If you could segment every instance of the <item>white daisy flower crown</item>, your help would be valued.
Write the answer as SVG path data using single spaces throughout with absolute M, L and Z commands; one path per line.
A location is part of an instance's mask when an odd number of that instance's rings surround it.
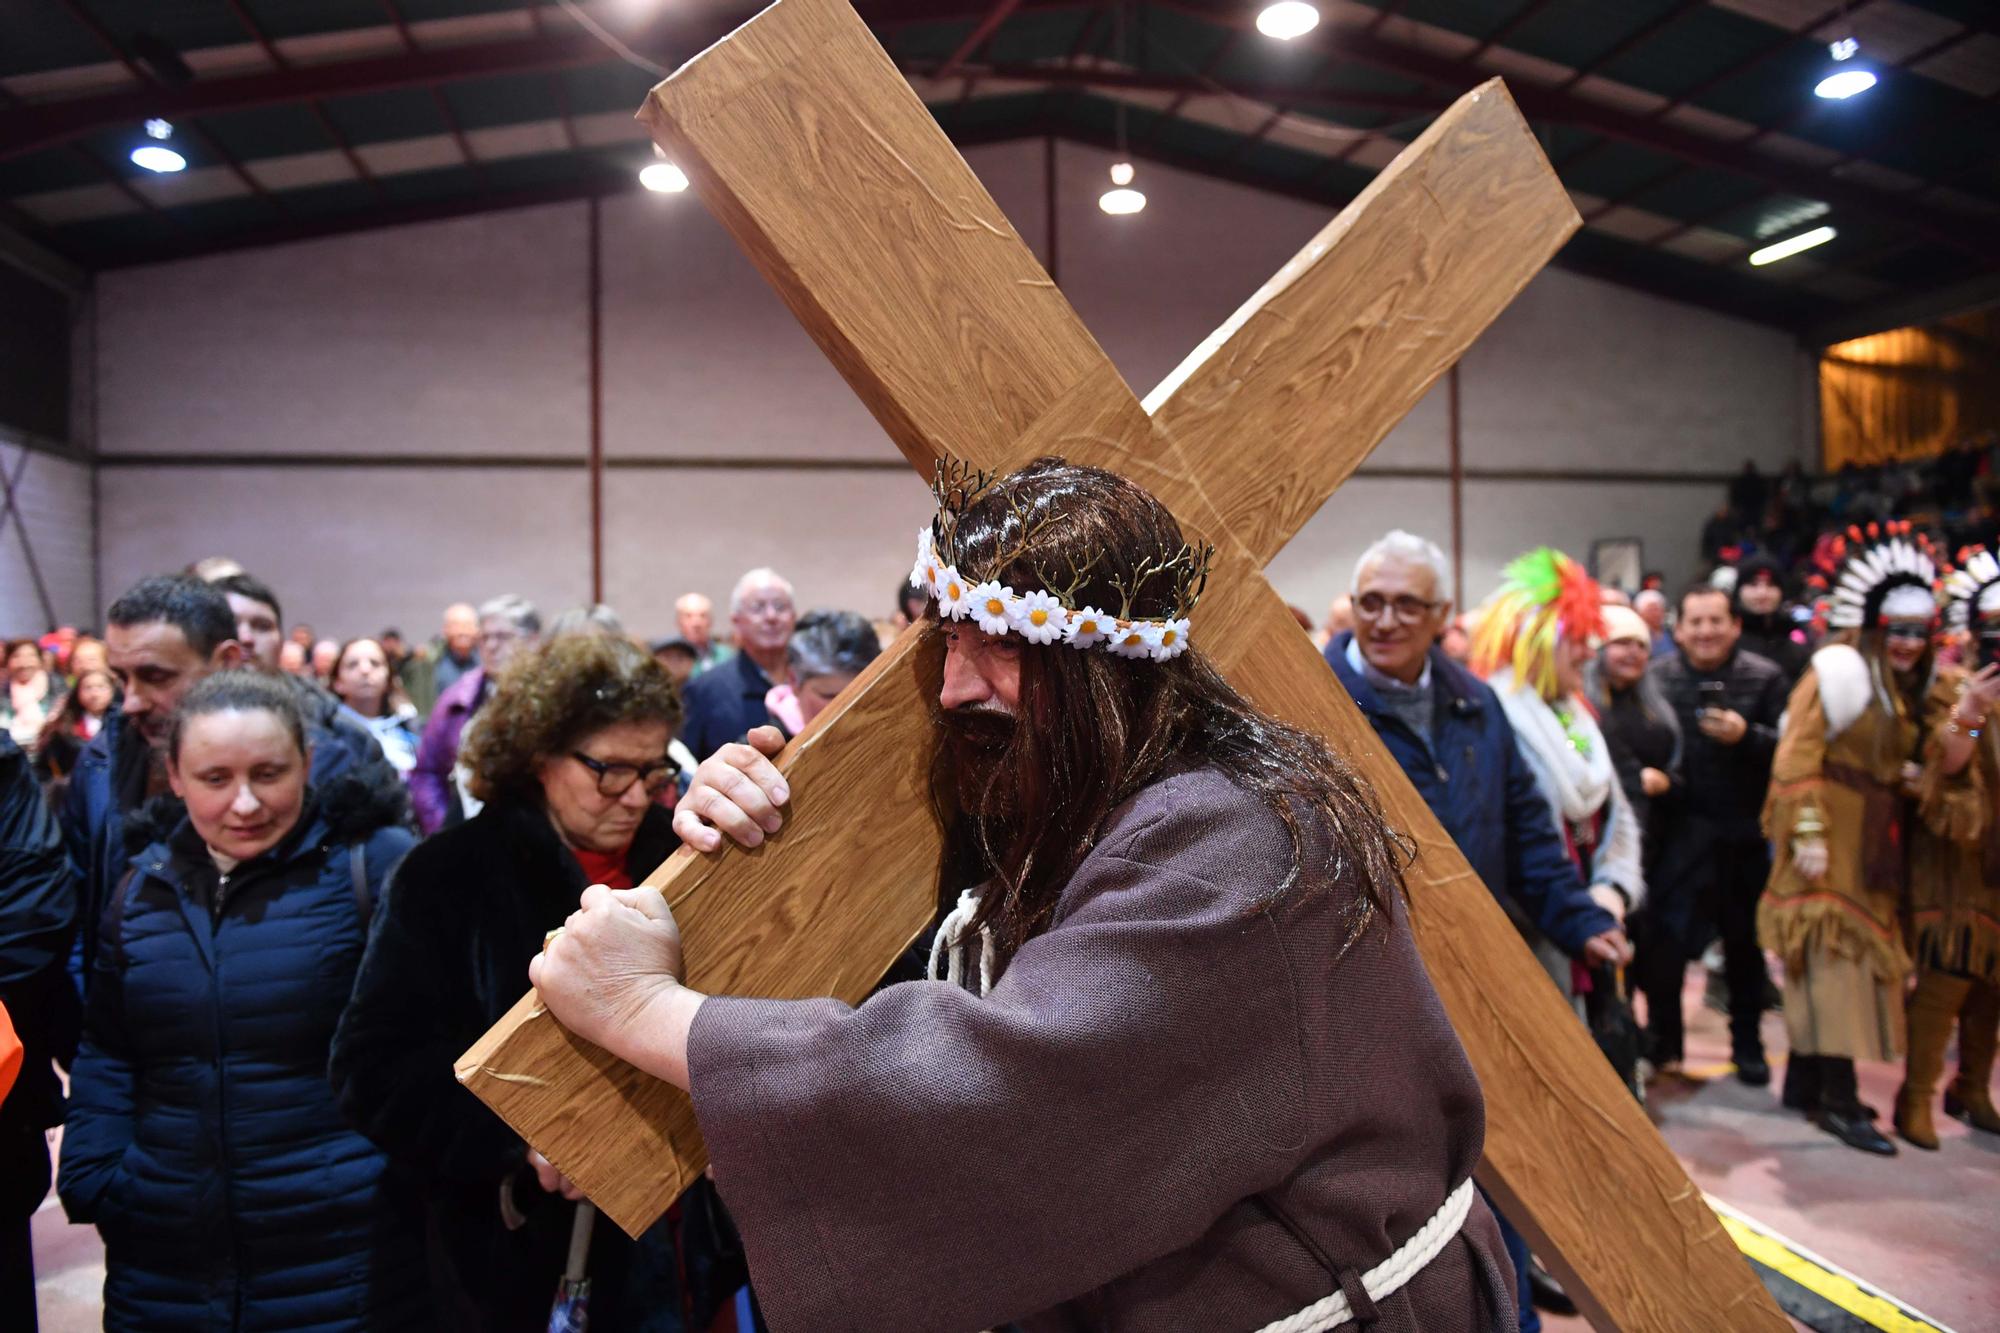
M 1060 642 L 1079 650 L 1101 648 L 1127 658 L 1169 661 L 1186 652 L 1190 637 L 1190 618 L 1205 588 L 1213 553 L 1212 545 L 1187 546 L 1142 563 L 1130 581 L 1110 580 L 1122 602 L 1116 612 L 1077 602 L 1075 597 L 1097 560 L 1071 570 L 1071 582 L 1064 588 L 1037 569 L 1044 587 L 1020 591 L 992 579 L 974 582 L 960 575 L 956 555 L 958 520 L 974 501 L 996 484 L 997 477 L 948 457 L 938 461 L 932 489 L 938 504 L 937 518 L 918 532 L 916 562 L 908 581 L 934 598 L 941 618 L 957 621 L 969 620 L 991 635 L 1017 634 L 1032 644 L 1045 645 Z M 1148 582 L 1156 578 L 1170 578 L 1174 591 L 1172 611 L 1166 619 L 1134 618 L 1131 605 Z M 1048 519 L 1032 524 L 1017 510 L 1023 530 L 1019 545 L 991 561 L 996 571 L 1014 562 Z

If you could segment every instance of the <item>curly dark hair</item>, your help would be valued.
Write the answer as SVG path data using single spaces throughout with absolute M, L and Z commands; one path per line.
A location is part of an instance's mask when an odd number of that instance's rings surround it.
M 492 695 L 469 724 L 459 756 L 469 770 L 471 792 L 481 800 L 540 795 L 536 767 L 545 757 L 566 753 L 597 732 L 625 722 L 659 722 L 677 728 L 683 714 L 679 695 L 668 672 L 644 649 L 626 638 L 597 634 L 575 634 L 554 638 L 523 654 L 507 668 Z

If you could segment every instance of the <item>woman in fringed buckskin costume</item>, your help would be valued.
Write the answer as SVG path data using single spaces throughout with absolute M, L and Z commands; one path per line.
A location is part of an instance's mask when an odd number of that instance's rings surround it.
M 1884 534 L 1872 527 L 1866 539 L 1858 530 L 1833 592 L 1829 623 L 1837 632 L 1819 651 L 1791 695 L 1764 813 L 1764 830 L 1776 847 L 1773 870 L 1758 912 L 1759 939 L 1783 958 L 1791 1061 L 1786 1090 L 1829 1133 L 1859 1150 L 1889 1156 L 1896 1152 L 1857 1097 L 1854 1061 L 1895 1059 L 1903 1031 L 1902 988 L 1911 966 L 1900 923 L 1906 865 L 1905 789 L 1915 772 L 1935 610 L 1935 562 L 1902 524 Z
M 1912 845 L 1908 929 L 1918 971 L 1909 1003 L 1906 1078 L 1898 1097 L 1895 1122 L 1899 1136 L 1921 1149 L 1938 1148 L 1932 1105 L 1955 1022 L 1959 1037 L 1958 1075 L 1945 1094 L 1946 1111 L 1989 1133 L 2000 1133 L 2000 1117 L 1991 1098 L 1990 1083 L 2000 1031 L 2000 827 L 2000 752 L 1989 727 L 2000 686 L 2000 561 L 1981 548 L 1961 553 L 1961 567 L 1945 580 L 1948 626 L 1973 633 L 1979 646 L 1977 673 L 1940 668 L 1927 697 L 1924 772 Z

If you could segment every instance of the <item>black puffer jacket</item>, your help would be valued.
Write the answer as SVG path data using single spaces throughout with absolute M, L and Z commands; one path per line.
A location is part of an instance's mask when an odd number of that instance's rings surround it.
M 539 804 L 503 799 L 487 804 L 477 817 L 432 836 L 404 861 L 375 925 L 352 1000 L 334 1041 L 331 1072 L 344 1112 L 377 1144 L 424 1179 L 444 1328 L 542 1331 L 566 1255 L 575 1207 L 540 1190 L 524 1167 L 526 1145 L 504 1122 L 455 1080 L 454 1062 L 527 991 L 527 964 L 578 904 L 586 879 Z M 664 1222 L 636 1244 L 600 1219 L 590 1249 L 591 1327 L 599 1333 L 679 1327 L 673 1248 Z M 677 845 L 667 809 L 648 810 L 625 863 L 635 883 L 651 873 Z M 516 1231 L 504 1226 L 500 1200 L 503 1181 L 528 1220 Z

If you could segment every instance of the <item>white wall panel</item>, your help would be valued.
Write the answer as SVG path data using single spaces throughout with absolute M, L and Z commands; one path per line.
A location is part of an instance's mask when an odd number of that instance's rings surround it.
M 607 456 L 730 458 L 827 457 L 878 460 L 895 456 L 893 445 L 760 274 L 692 194 L 666 195 L 639 193 L 603 203 L 604 434 Z M 975 149 L 968 157 L 1009 219 L 1032 247 L 1041 245 L 1041 147 L 1025 143 Z
M 99 293 L 99 438 L 105 452 L 583 455 L 588 437 L 587 204 L 512 212 L 110 274 Z M 924 500 L 914 476 L 871 470 L 771 469 L 782 458 L 887 461 L 892 447 L 780 302 L 693 196 L 632 195 L 601 204 L 603 428 L 610 459 L 744 460 L 750 468 L 614 466 L 606 475 L 606 595 L 642 633 L 663 628 L 676 593 L 696 588 L 721 601 L 742 569 L 769 562 L 798 582 L 802 602 L 884 609 Z M 1809 422 L 1799 355 L 1785 336 L 1559 271 L 1539 277 L 1461 366 L 1468 582 L 1481 595 L 1506 557 L 1544 539 L 1585 555 L 1594 538 L 1642 536 L 1651 562 L 1677 579 L 1691 571 L 1700 521 L 1721 498 L 1721 486 L 1481 480 L 1482 471 L 1725 473 L 1753 455 L 1773 471 L 1794 456 Z M 347 632 L 392 619 L 427 630 L 445 601 L 515 588 L 557 607 L 588 593 L 588 494 L 581 470 L 106 469 L 104 587 L 214 551 L 230 551 L 272 579 L 305 616 Z M 1138 393 L 1145 393 L 1327 221 L 1323 210 L 1154 166 L 1141 167 L 1150 206 L 1136 217 L 1108 218 L 1097 207 L 1109 154 L 1069 145 L 1058 150 L 1059 277 L 1080 314 Z M 1281 592 L 1316 615 L 1346 583 L 1354 556 L 1386 527 L 1402 525 L 1449 543 L 1448 419 L 1440 384 L 1272 567 Z M 1044 255 L 1043 145 L 1033 142 L 976 149 L 970 158 L 1019 232 Z
M 894 590 L 913 564 L 916 531 L 932 514 L 928 488 L 913 470 L 803 471 L 799 470 L 619 469 L 610 472 L 607 490 L 606 597 L 635 632 L 651 637 L 673 630 L 673 601 L 683 592 L 703 592 L 715 602 L 718 625 L 726 618 L 728 597 L 741 573 L 770 565 L 794 583 L 800 608 L 841 607 L 884 618 L 894 609 Z
M 1318 623 L 1322 623 L 1332 599 L 1349 590 L 1356 561 L 1369 545 L 1389 530 L 1401 528 L 1426 536 L 1450 554 L 1450 489 L 1443 479 L 1383 479 L 1364 476 L 1353 477 L 1279 554 L 1266 570 L 1274 586 L 1289 603 L 1306 611 Z
M 207 555 L 231 555 L 269 583 L 282 599 L 288 621 L 309 621 L 323 636 L 348 637 L 395 625 L 416 638 L 436 633 L 442 608 L 457 600 L 477 602 L 503 592 L 520 593 L 549 613 L 583 601 L 588 591 L 586 473 L 580 469 L 231 467 L 209 468 L 110 466 L 99 470 L 104 523 L 102 538 L 103 584 L 107 600 L 142 576 L 174 570 Z
M 98 449 L 104 453 L 329 453 L 583 454 L 587 447 L 587 255 L 583 204 L 520 210 L 113 272 L 100 278 L 98 333 Z
M 1473 603 L 1492 591 L 1506 562 L 1534 545 L 1549 544 L 1587 562 L 1593 540 L 1637 537 L 1643 541 L 1646 567 L 1663 571 L 1674 590 L 1695 571 L 1701 526 L 1723 500 L 1721 488 L 1708 484 L 1589 482 L 1475 481 L 1467 483 L 1465 502 L 1465 579 Z
M 1544 270 L 1461 360 L 1465 460 L 1467 468 L 1559 468 L 1677 472 L 1731 472 L 1753 457 L 1768 471 L 1783 470 L 1809 444 L 1797 386 L 1809 361 L 1789 335 L 1559 270 Z
M 99 619 L 92 609 L 90 471 L 84 464 L 0 440 L 0 468 L 13 483 L 16 512 L 0 520 L 0 638 L 41 634 L 59 624 L 91 626 Z

